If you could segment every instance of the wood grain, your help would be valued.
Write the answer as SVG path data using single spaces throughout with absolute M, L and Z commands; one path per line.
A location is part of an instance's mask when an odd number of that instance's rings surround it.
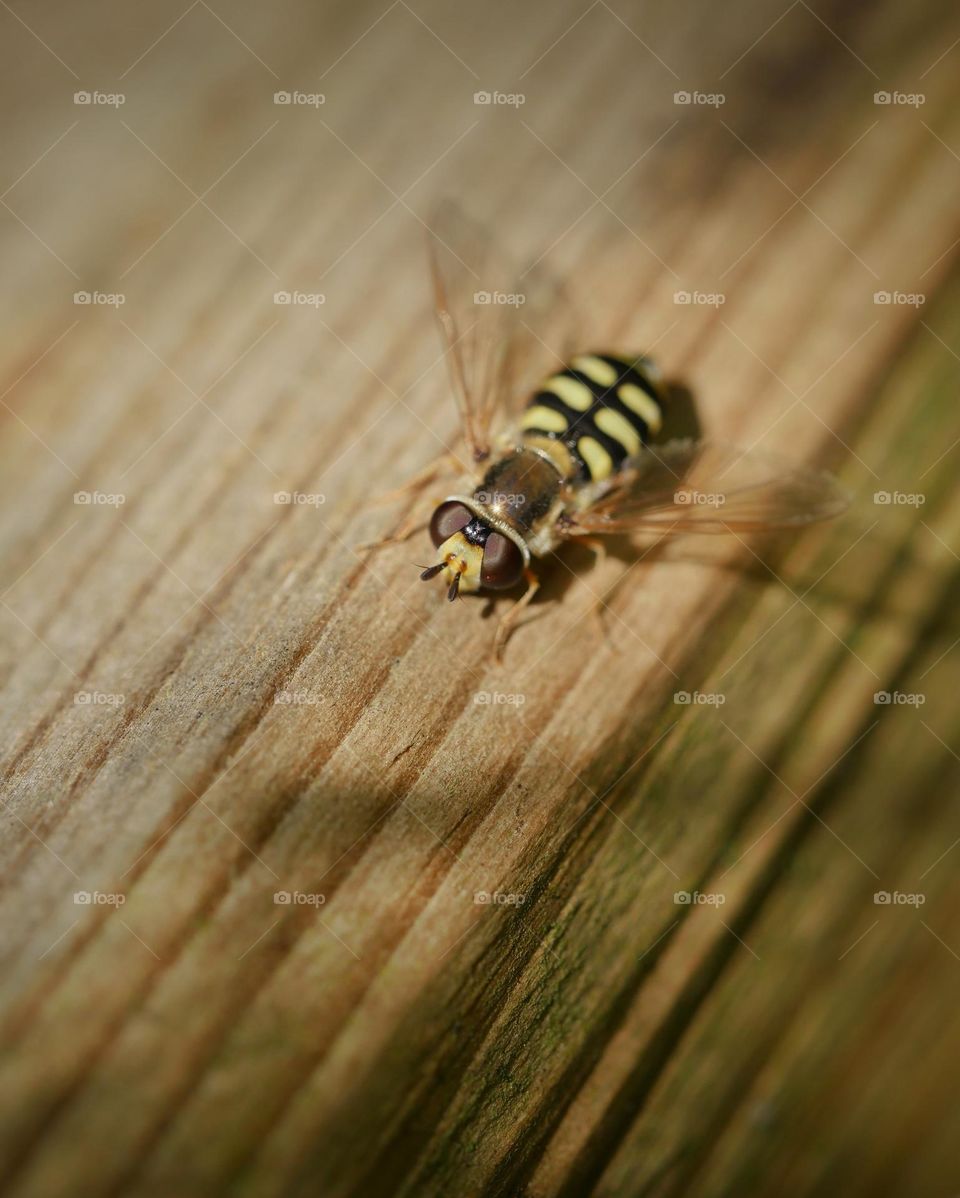
M 955 80 L 957 30 L 947 6 L 531 6 L 349 5 L 122 10 L 97 0 L 79 7 L 5 10 L 2 437 L 2 924 L 0 988 L 0 1174 L 10 1195 L 643 1195 L 952 1193 L 960 1179 L 951 1119 L 957 1069 L 957 616 L 960 121 Z M 520 262 L 542 255 L 585 310 L 582 343 L 648 348 L 692 395 L 708 432 L 836 469 L 856 498 L 836 524 L 765 544 L 681 542 L 643 554 L 620 544 L 600 566 L 578 551 L 557 558 L 500 668 L 489 661 L 493 624 L 477 601 L 451 605 L 417 580 L 420 540 L 372 554 L 358 546 L 400 524 L 410 505 L 369 506 L 451 443 L 457 431 L 429 308 L 422 223 L 445 193 L 491 222 Z M 123 94 L 123 105 L 74 103 L 75 91 Z M 476 91 L 523 95 L 520 106 L 474 103 Z M 74 303 L 76 291 L 122 295 L 119 306 Z M 275 104 L 276 91 L 324 96 L 317 104 Z M 875 93 L 922 94 L 923 104 L 875 103 Z M 722 104 L 676 103 L 675 92 L 722 95 Z M 276 292 L 323 295 L 315 304 L 276 304 Z M 75 502 L 76 492 L 124 496 L 118 505 Z M 677 303 L 678 293 L 721 294 L 722 304 Z M 920 294 L 923 303 L 876 303 L 875 293 Z M 920 496 L 916 503 L 876 503 L 875 492 Z M 123 902 L 76 902 L 76 893 L 122 896 Z M 877 891 L 921 897 L 877 904 Z M 283 505 L 278 491 L 321 498 Z M 602 597 L 606 635 L 589 613 Z

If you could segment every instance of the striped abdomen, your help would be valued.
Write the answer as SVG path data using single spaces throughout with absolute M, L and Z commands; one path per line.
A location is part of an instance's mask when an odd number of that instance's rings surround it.
M 623 358 L 608 354 L 592 354 L 575 357 L 568 367 L 547 379 L 530 400 L 521 421 L 524 440 L 536 441 L 545 438 L 564 444 L 571 458 L 571 477 L 581 482 L 602 481 L 618 471 L 626 458 L 636 455 L 648 441 L 658 433 L 662 424 L 661 392 L 651 363 L 642 358 Z

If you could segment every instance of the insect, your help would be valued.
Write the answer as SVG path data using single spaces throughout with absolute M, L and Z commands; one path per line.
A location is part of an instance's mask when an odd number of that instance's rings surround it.
M 522 376 L 544 345 L 540 327 L 560 302 L 555 286 L 541 287 L 533 275 L 513 291 L 496 291 L 498 277 L 490 237 L 449 203 L 430 220 L 429 255 L 436 311 L 472 474 L 472 486 L 446 497 L 434 510 L 428 525 L 437 560 L 421 571 L 423 581 L 441 577 L 450 602 L 462 594 L 525 587 L 519 599 L 500 620 L 493 646 L 498 661 L 514 624 L 540 586 L 532 564 L 579 537 L 598 550 L 595 538 L 615 534 L 749 533 L 801 525 L 835 516 L 847 506 L 847 495 L 830 475 L 783 462 L 764 453 L 700 439 L 664 439 L 671 396 L 652 360 L 643 356 L 604 352 L 579 353 L 559 362 L 532 391 Z M 457 463 L 446 454 L 401 490 L 418 490 Z M 408 523 L 380 544 L 406 539 L 417 526 Z

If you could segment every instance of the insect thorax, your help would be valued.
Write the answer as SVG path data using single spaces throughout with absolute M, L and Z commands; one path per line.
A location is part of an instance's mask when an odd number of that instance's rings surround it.
M 544 456 L 532 449 L 521 446 L 494 461 L 488 469 L 481 483 L 474 493 L 474 500 L 496 518 L 525 537 L 536 529 L 551 513 L 558 501 L 563 481 L 560 471 Z

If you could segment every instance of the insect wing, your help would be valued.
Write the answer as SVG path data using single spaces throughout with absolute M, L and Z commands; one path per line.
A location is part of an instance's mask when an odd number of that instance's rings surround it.
M 650 447 L 633 460 L 598 499 L 583 511 L 574 514 L 567 535 L 646 532 L 664 535 L 690 533 L 747 533 L 800 526 L 836 516 L 848 506 L 849 496 L 831 475 L 824 472 L 797 466 L 768 453 L 752 450 L 745 451 L 724 443 L 685 441 Z
M 562 292 L 542 272 L 531 270 L 516 280 L 485 227 L 466 216 L 457 204 L 447 201 L 440 205 L 429 223 L 428 249 L 436 312 L 465 442 L 476 462 L 488 457 L 494 435 L 542 375 L 555 367 L 560 357 L 548 347 L 549 325 L 562 322 Z

